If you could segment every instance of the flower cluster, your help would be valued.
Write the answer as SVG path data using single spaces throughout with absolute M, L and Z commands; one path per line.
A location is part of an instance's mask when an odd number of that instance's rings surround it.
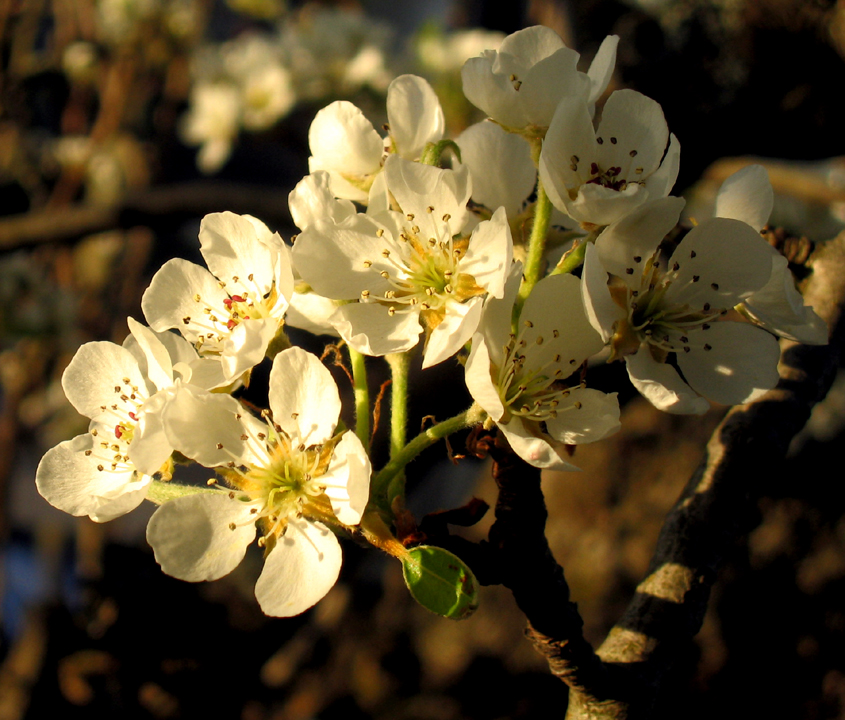
M 523 29 L 463 66 L 464 95 L 490 117 L 450 141 L 437 95 L 423 78 L 404 74 L 389 84 L 384 137 L 351 102 L 335 102 L 316 114 L 309 134 L 311 171 L 289 195 L 291 215 L 300 232 L 291 247 L 258 219 L 223 211 L 203 218 L 198 237 L 206 268 L 181 259 L 170 260 L 154 275 L 141 303 L 149 328 L 129 318 L 130 335 L 122 346 L 102 341 L 83 345 L 64 373 L 63 384 L 70 403 L 91 421 L 88 432 L 47 451 L 37 471 L 37 485 L 44 498 L 67 512 L 103 522 L 129 511 L 148 497 L 159 503 L 146 535 L 164 572 L 188 581 L 220 579 L 238 565 L 257 533 L 266 561 L 255 591 L 264 612 L 282 617 L 300 613 L 322 598 L 339 576 L 342 555 L 335 534 L 355 534 L 401 559 L 407 569 L 418 561 L 390 532 L 402 496 L 404 466 L 436 439 L 475 424 L 498 430 L 516 454 L 539 469 L 571 470 L 572 445 L 601 441 L 621 427 L 617 395 L 587 387 L 588 367 L 605 359 L 625 361 L 632 384 L 659 409 L 674 413 L 703 413 L 712 401 L 731 405 L 754 399 L 777 383 L 778 336 L 811 343 L 826 343 L 826 327 L 799 295 L 785 260 L 760 235 L 774 201 L 765 171 L 754 165 L 729 178 L 718 195 L 714 215 L 679 233 L 685 201 L 670 195 L 678 173 L 680 149 L 658 103 L 632 90 L 616 90 L 597 108 L 613 73 L 617 37 L 606 38 L 586 73 L 578 69 L 579 56 L 546 27 Z M 472 407 L 407 441 L 408 365 L 416 353 L 423 371 L 437 364 L 462 368 Z M 382 411 L 368 400 L 367 366 L 384 355 L 393 374 L 389 463 L 371 472 L 369 417 Z M 341 392 L 318 357 L 290 344 L 284 323 L 334 338 L 336 356 L 346 356 L 355 402 L 355 427 L 341 423 Z M 271 361 L 267 407 L 262 410 L 239 399 L 254 366 Z M 178 484 L 175 458 L 196 462 L 214 475 L 203 488 Z M 567 228 L 571 247 L 556 264 L 551 259 L 553 225 Z M 447 166 L 447 149 L 458 157 Z

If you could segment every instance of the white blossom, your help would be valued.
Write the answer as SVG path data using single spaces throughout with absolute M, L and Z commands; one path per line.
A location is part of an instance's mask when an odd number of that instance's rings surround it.
M 540 176 L 551 203 L 588 229 L 607 225 L 622 218 L 648 200 L 666 196 L 674 185 L 679 168 L 680 146 L 674 135 L 670 135 L 661 107 L 657 102 L 632 90 L 620 90 L 611 94 L 604 106 L 598 128 L 594 129 L 590 111 L 585 102 L 560 103 L 544 140 L 539 163 Z
M 769 279 L 772 267 L 768 245 L 750 225 L 733 218 L 713 218 L 696 225 L 682 240 L 667 259 L 658 247 L 666 234 L 675 226 L 684 203 L 681 199 L 670 197 L 648 203 L 604 230 L 593 245 L 587 247 L 583 275 L 586 306 L 594 327 L 612 344 L 615 357 L 625 357 L 629 376 L 638 390 L 658 408 L 675 413 L 704 413 L 709 406 L 703 397 L 724 404 L 738 404 L 752 400 L 777 384 L 779 347 L 774 337 L 733 311 L 733 307 L 759 290 Z
M 421 331 L 427 332 L 423 367 L 429 367 L 451 356 L 469 339 L 477 326 L 485 296 L 500 297 L 512 258 L 512 240 L 503 209 L 498 210 L 489 221 L 481 222 L 468 237 L 458 235 L 467 219 L 466 203 L 470 194 L 467 170 L 444 170 L 391 156 L 385 164 L 386 186 L 403 212 L 374 209 L 382 203 L 372 203 L 367 214 L 355 214 L 338 223 L 318 220 L 300 235 L 292 250 L 296 267 L 314 291 L 332 299 L 354 301 L 341 305 L 330 320 L 346 341 L 361 353 L 373 355 L 403 352 L 417 345 Z
M 242 107 L 242 101 L 238 88 L 230 82 L 197 82 L 191 90 L 189 112 L 181 120 L 180 135 L 187 144 L 200 146 L 197 162 L 199 169 L 205 173 L 214 173 L 222 167 L 230 156 L 233 143 L 239 132 Z
M 173 436 L 168 427 L 168 411 L 176 398 L 189 394 L 199 402 L 211 394 L 205 391 L 223 380 L 219 362 L 200 358 L 186 341 L 171 333 L 158 334 L 129 318 L 131 334 L 123 346 L 108 342 L 89 342 L 80 348 L 63 374 L 62 384 L 69 402 L 83 415 L 91 419 L 89 432 L 62 443 L 47 452 L 40 463 L 36 475 L 37 489 L 51 504 L 74 515 L 86 515 L 99 522 L 110 520 L 136 507 L 145 497 L 153 474 L 169 475 L 172 468 L 170 457 L 175 447 Z
M 765 285 L 746 299 L 741 306 L 753 320 L 766 329 L 782 337 L 807 344 L 826 344 L 828 340 L 828 329 L 825 323 L 810 307 L 805 305 L 802 297 L 796 288 L 794 278 L 783 255 L 770 247 L 769 253 L 772 265 L 771 276 Z M 765 168 L 759 165 L 749 165 L 735 173 L 725 180 L 717 195 L 715 212 L 716 216 L 742 220 L 758 231 L 766 225 L 773 206 L 774 196 Z
M 478 57 L 469 59 L 462 68 L 463 90 L 467 98 L 496 122 L 512 131 L 549 127 L 558 104 L 562 102 L 581 101 L 592 107 L 608 85 L 614 69 L 618 36 L 608 36 L 603 42 L 588 72 L 584 73 L 577 70 L 579 54 L 568 48 L 554 31 L 544 26 L 535 26 L 521 30 L 506 37 L 497 50 L 486 50 Z
M 151 328 L 160 331 L 176 327 L 196 348 L 202 356 L 220 358 L 227 383 L 237 380 L 241 375 L 262 360 L 269 344 L 280 328 L 293 291 L 293 278 L 289 250 L 277 233 L 273 233 L 260 221 L 250 216 L 225 212 L 207 215 L 202 221 L 199 236 L 202 254 L 210 270 L 181 259 L 172 259 L 159 269 L 142 299 L 142 307 Z
M 146 535 L 165 573 L 187 581 L 215 580 L 227 574 L 239 564 L 259 528 L 259 545 L 265 548 L 265 564 L 256 586 L 256 596 L 265 614 L 284 617 L 299 614 L 320 600 L 336 581 L 341 565 L 341 548 L 329 525 L 353 526 L 359 523 L 368 499 L 371 468 L 364 446 L 352 432 L 334 434 L 341 406 L 335 381 L 316 357 L 298 348 L 291 348 L 276 355 L 270 375 L 270 413 L 261 421 L 242 410 L 197 408 L 196 420 L 203 420 L 183 429 L 182 441 L 186 454 L 204 464 L 218 452 L 227 452 L 231 459 L 219 472 L 229 489 L 186 496 L 163 504 L 150 521 Z
M 439 141 L 443 135 L 445 121 L 437 96 L 426 80 L 413 75 L 402 75 L 393 80 L 388 88 L 387 97 L 388 137 L 383 139 L 358 107 L 347 101 L 336 101 L 317 113 L 309 131 L 310 154 L 309 171 L 325 170 L 330 174 L 332 191 L 336 197 L 366 203 L 374 177 L 381 171 L 386 153 L 395 153 L 409 160 L 418 159 L 427 143 Z
M 554 275 L 540 280 L 527 299 L 512 331 L 512 310 L 520 282 L 521 268 L 517 265 L 508 282 L 505 297 L 488 301 L 478 332 L 472 337 L 472 349 L 466 365 L 466 383 L 474 398 L 503 432 L 515 452 L 527 462 L 537 467 L 559 470 L 577 469 L 566 461 L 565 445 L 594 442 L 616 432 L 619 427 L 619 408 L 615 393 L 609 395 L 586 387 L 576 376 L 585 360 L 603 347 L 603 341 L 587 319 L 581 298 L 580 281 L 572 275 Z

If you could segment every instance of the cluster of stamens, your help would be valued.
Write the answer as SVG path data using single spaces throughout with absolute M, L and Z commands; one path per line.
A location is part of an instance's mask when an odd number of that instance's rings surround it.
M 692 308 L 688 305 L 674 305 L 664 301 L 670 287 L 678 281 L 679 262 L 674 260 L 672 267 L 664 271 L 656 254 L 645 262 L 639 290 L 630 290 L 628 324 L 641 340 L 646 342 L 654 349 L 661 352 L 691 352 L 690 333 L 708 330 L 713 322 L 729 311 L 723 308 L 712 308 L 710 303 L 704 303 L 701 308 Z M 701 275 L 693 275 L 686 284 L 694 284 L 702 281 Z M 707 352 L 713 348 L 709 343 L 704 342 L 700 347 Z M 717 283 L 710 283 L 711 289 L 716 291 L 720 288 Z M 636 264 L 642 263 L 642 258 L 638 256 L 632 258 Z M 631 267 L 626 269 L 626 274 L 632 274 L 636 271 Z M 693 259 L 697 256 L 693 249 L 689 259 Z M 675 295 L 678 290 L 683 288 L 675 287 Z
M 198 351 L 212 354 L 221 352 L 222 344 L 234 328 L 244 321 L 253 318 L 268 317 L 277 298 L 277 292 L 274 285 L 267 294 L 255 283 L 254 276 L 251 272 L 246 280 L 252 284 L 252 289 L 244 288 L 222 300 L 222 307 L 208 302 L 197 292 L 192 298 L 199 308 L 199 313 L 182 318 L 183 324 L 188 327 Z M 233 276 L 231 282 L 242 287 L 246 286 L 238 276 Z M 218 281 L 220 288 L 225 290 L 227 282 Z
M 119 468 L 124 469 L 129 462 L 128 449 L 133 439 L 140 409 L 146 398 L 146 393 L 141 391 L 138 386 L 132 384 L 129 378 L 123 377 L 121 384 L 114 385 L 114 392 L 118 397 L 119 402 L 101 405 L 100 410 L 102 414 L 97 419 L 113 429 L 114 441 L 104 440 L 98 428 L 90 432 L 95 438 L 95 450 L 86 450 L 85 455 L 89 457 L 93 456 L 100 461 L 97 466 L 98 471 L 102 472 L 108 469 L 114 472 Z
M 619 165 L 612 165 L 604 170 L 596 161 L 591 161 L 588 179 L 581 184 L 593 184 L 619 191 L 624 191 L 632 182 L 641 183 L 641 180 L 630 180 L 623 176 L 623 167 Z M 570 159 L 570 170 L 577 173 L 581 160 L 577 155 L 572 155 Z M 643 174 L 644 168 L 639 166 L 633 169 L 634 175 L 639 176 Z M 631 158 L 636 158 L 638 150 L 632 150 L 628 153 Z M 610 137 L 611 144 L 616 145 L 619 140 L 615 137 Z M 597 143 L 601 145 L 605 140 L 601 137 L 597 137 Z
M 231 489 L 228 496 L 251 504 L 249 523 L 258 522 L 263 534 L 257 543 L 263 548 L 271 537 L 275 541 L 283 536 L 291 518 L 298 518 L 304 515 L 324 518 L 331 513 L 331 506 L 324 494 L 326 486 L 321 480 L 328 468 L 336 442 L 332 442 L 307 447 L 294 441 L 279 425 L 272 422 L 268 412 L 264 411 L 265 429 L 255 432 L 250 424 L 244 424 L 244 432 L 241 437 L 251 450 L 254 460 L 247 464 L 230 452 L 231 460 L 223 474 Z M 211 479 L 209 485 L 218 485 L 218 480 Z M 230 522 L 229 528 L 234 530 L 239 526 Z M 225 449 L 222 444 L 217 444 L 218 449 Z
M 380 296 L 368 290 L 361 291 L 361 301 L 376 301 L 387 305 L 388 314 L 438 310 L 450 301 L 461 302 L 484 291 L 475 284 L 474 278 L 458 272 L 460 261 L 464 254 L 465 241 L 454 239 L 449 228 L 450 215 L 446 214 L 441 217 L 446 226 L 445 230 L 439 230 L 434 215 L 434 207 L 426 208 L 430 219 L 431 232 L 427 238 L 411 213 L 405 217 L 410 225 L 405 227 L 399 237 L 402 244 L 392 250 L 386 246 L 381 252 L 382 259 L 375 268 L 373 260 L 367 259 L 363 261 L 364 268 L 371 268 L 392 286 Z M 385 231 L 378 229 L 377 234 L 381 238 Z
M 543 422 L 558 416 L 561 400 L 570 395 L 571 388 L 564 385 L 562 381 L 573 373 L 578 363 L 576 359 L 556 354 L 542 366 L 525 368 L 529 344 L 541 345 L 547 340 L 539 335 L 531 339 L 526 338 L 526 334 L 534 327 L 532 321 L 524 320 L 521 325 L 519 335 L 510 334 L 508 343 L 504 348 L 504 360 L 498 372 L 497 386 L 502 403 L 510 413 L 535 422 Z M 563 410 L 580 409 L 581 402 L 567 403 Z M 555 340 L 561 335 L 556 328 L 552 333 Z

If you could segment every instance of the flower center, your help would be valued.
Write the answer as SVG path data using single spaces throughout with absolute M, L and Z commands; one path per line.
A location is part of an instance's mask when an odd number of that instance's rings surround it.
M 545 362 L 535 367 L 526 367 L 526 350 L 530 343 L 541 346 L 545 340 L 540 336 L 528 337 L 534 326 L 530 321 L 523 321 L 519 335 L 512 335 L 505 349 L 505 358 L 499 371 L 497 385 L 500 398 L 508 413 L 536 422 L 543 422 L 558 416 L 560 401 L 569 395 L 571 389 L 563 384 L 563 379 L 572 374 L 576 364 L 574 359 L 567 361 L 559 354 L 554 354 Z M 575 405 L 580 408 L 580 402 Z
M 264 293 L 254 280 L 254 275 L 250 273 L 245 284 L 237 275 L 232 278 L 232 282 L 240 285 L 244 288 L 222 300 L 222 304 L 218 305 L 216 301 L 206 302 L 198 292 L 192 297 L 198 308 L 198 313 L 182 318 L 185 329 L 199 351 L 205 355 L 222 354 L 223 344 L 237 325 L 246 320 L 273 317 L 273 312 L 279 296 L 274 281 L 269 291 Z M 220 288 L 226 288 L 226 282 L 219 281 Z
M 713 309 L 709 303 L 704 303 L 701 308 L 692 307 L 688 304 L 679 304 L 668 296 L 673 285 L 682 282 L 678 276 L 679 265 L 676 261 L 671 269 L 663 272 L 656 254 L 646 262 L 639 290 L 629 291 L 628 314 L 628 327 L 638 338 L 637 345 L 642 342 L 648 343 L 654 353 L 659 356 L 672 352 L 691 352 L 690 333 L 696 333 L 695 338 L 700 338 L 699 332 L 708 330 L 711 324 L 728 311 L 722 308 Z M 693 343 L 707 351 L 713 349 L 709 343 Z M 687 284 L 697 284 L 702 278 L 694 274 Z M 674 297 L 678 295 L 679 287 L 675 287 Z
M 443 316 L 447 302 L 463 302 L 485 292 L 476 282 L 473 276 L 459 271 L 461 259 L 466 253 L 468 242 L 466 238 L 453 238 L 449 226 L 449 214 L 442 215 L 446 229 L 439 229 L 433 217 L 434 208 L 429 206 L 427 214 L 431 216 L 430 233 L 424 233 L 412 213 L 405 216 L 410 225 L 405 226 L 399 237 L 400 243 L 394 245 L 393 249 L 386 247 L 380 252 L 384 259 L 376 269 L 372 260 L 364 260 L 364 266 L 378 272 L 381 277 L 389 282 L 391 289 L 385 291 L 383 297 L 379 297 L 367 290 L 362 291 L 362 301 L 374 301 L 387 305 L 390 316 L 400 312 L 420 311 Z M 378 230 L 379 237 L 383 236 L 383 230 Z
M 223 472 L 228 484 L 243 493 L 241 500 L 252 504 L 250 522 L 259 522 L 264 536 L 258 540 L 262 547 L 269 541 L 274 542 L 284 534 L 290 519 L 305 515 L 322 519 L 331 514 L 331 505 L 325 494 L 326 486 L 320 479 L 327 471 L 338 437 L 324 444 L 307 447 L 297 445 L 280 427 L 267 420 L 266 431 L 248 432 L 244 437 L 248 442 L 255 458 L 248 464 L 228 463 L 228 471 Z M 236 497 L 233 491 L 229 496 Z

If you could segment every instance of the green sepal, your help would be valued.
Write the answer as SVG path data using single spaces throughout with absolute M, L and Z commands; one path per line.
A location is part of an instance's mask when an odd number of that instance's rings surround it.
M 185 485 L 168 481 L 153 480 L 149 487 L 147 495 L 147 499 L 158 505 L 191 494 L 213 492 L 221 492 L 220 488 Z
M 402 559 L 404 579 L 409 590 L 416 601 L 429 610 L 439 615 L 452 619 L 463 619 L 468 617 L 478 608 L 478 583 L 474 575 L 467 565 L 454 554 L 439 547 L 420 545 L 409 550 L 407 555 Z

